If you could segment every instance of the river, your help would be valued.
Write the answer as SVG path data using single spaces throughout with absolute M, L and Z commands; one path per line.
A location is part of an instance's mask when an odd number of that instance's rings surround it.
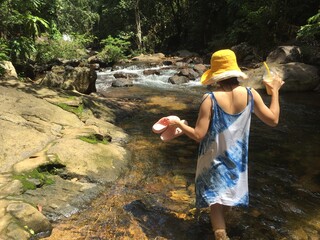
M 113 71 L 100 73 L 97 83 L 98 91 L 106 97 L 126 99 L 140 105 L 139 111 L 129 117 L 116 120 L 117 124 L 131 136 L 126 147 L 132 152 L 132 159 L 128 170 L 115 182 L 106 186 L 105 191 L 83 211 L 54 224 L 55 229 L 50 239 L 96 239 L 184 239 L 197 240 L 213 239 L 208 213 L 206 209 L 199 211 L 194 208 L 194 183 L 197 149 L 198 145 L 185 136 L 181 136 L 167 143 L 161 141 L 158 134 L 152 132 L 151 127 L 159 118 L 169 115 L 176 115 L 194 125 L 201 97 L 207 90 L 196 82 L 184 85 L 171 85 L 166 82 L 168 76 L 175 71 L 167 68 L 160 76 L 152 75 L 143 78 L 140 69 L 128 68 L 127 72 L 133 72 L 141 75 L 131 88 L 110 88 Z M 320 232 L 320 125 L 320 94 L 313 92 L 306 93 L 280 93 L 281 112 L 280 123 L 275 129 L 262 124 L 254 115 L 252 122 L 249 153 L 249 176 L 250 204 L 248 208 L 234 208 L 227 214 L 227 226 L 230 237 L 237 240 L 259 239 L 263 240 L 306 239 L 319 240 Z M 268 103 L 271 98 L 261 91 L 264 100 Z

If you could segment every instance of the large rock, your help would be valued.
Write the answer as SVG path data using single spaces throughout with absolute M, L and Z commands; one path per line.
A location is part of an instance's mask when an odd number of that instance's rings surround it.
M 279 73 L 280 77 L 282 77 L 285 82 L 285 83 L 282 88 L 283 91 L 310 91 L 315 89 L 318 85 L 320 81 L 320 76 L 318 75 L 318 71 L 317 67 L 309 65 L 302 63 L 294 62 L 290 62 L 292 63 L 282 64 L 276 66 Z
M 10 203 L 10 201 L 2 199 L 0 199 L 0 239 L 21 240 L 23 240 L 30 239 L 31 235 L 31 233 L 25 229 L 23 225 L 22 226 L 20 225 L 19 227 L 19 221 L 13 216 L 9 213 L 7 212 L 7 208 Z
M 169 83 L 176 84 L 181 84 L 188 83 L 190 79 L 188 77 L 184 76 L 175 75 L 171 77 L 168 80 Z
M 17 73 L 14 67 L 10 61 L 1 61 L 0 63 L 0 67 L 4 69 L 4 73 L 3 78 L 11 78 L 11 77 L 15 78 L 19 77 L 17 75 Z
M 22 202 L 14 202 L 7 205 L 6 211 L 21 223 L 27 231 L 28 231 L 32 234 L 46 233 L 50 234 L 52 229 L 52 226 L 48 219 L 40 212 L 35 208 L 29 204 Z
M 0 239 L 6 239 L 19 240 L 30 239 L 30 237 L 35 236 L 40 234 L 43 236 L 49 236 L 52 230 L 52 226 L 48 219 L 37 209 L 33 206 L 27 203 L 20 201 L 10 201 L 2 199 L 0 201 Z
M 96 91 L 95 83 L 97 78 L 97 73 L 93 70 L 87 67 L 76 67 L 66 79 L 66 81 L 71 81 L 73 86 L 74 86 L 77 91 L 82 93 L 89 94 Z
M 162 53 L 157 53 L 153 54 L 149 54 L 147 55 L 142 54 L 133 58 L 132 57 L 132 61 L 139 62 L 150 62 L 157 63 L 161 62 L 165 59 L 165 55 Z
M 297 62 L 290 62 L 292 63 L 280 64 L 274 63 L 269 65 L 270 70 L 275 72 L 286 82 L 281 89 L 281 91 L 286 91 L 290 92 L 295 91 L 309 91 L 314 90 L 318 86 L 320 82 L 320 78 L 319 76 L 317 67 Z M 262 84 L 263 76 L 267 73 L 265 68 L 261 63 L 261 66 L 255 69 L 251 69 L 245 72 L 248 76 L 248 80 L 243 81 L 243 85 L 259 89 L 265 88 L 263 82 Z
M 101 192 L 103 183 L 115 180 L 127 163 L 129 156 L 126 150 L 122 147 L 122 143 L 126 141 L 127 136 L 121 129 L 105 121 L 112 112 L 108 107 L 102 104 L 98 105 L 103 114 L 99 115 L 100 119 L 94 117 L 91 109 L 85 109 L 81 112 L 74 113 L 67 111 L 68 108 L 77 107 L 80 103 L 88 107 L 97 107 L 97 103 L 103 100 L 92 96 L 84 96 L 73 92 L 74 96 L 70 97 L 62 97 L 60 92 L 37 86 L 30 82 L 23 82 L 13 79 L 0 81 L 0 99 L 0 107 L 2 111 L 0 118 L 1 129 L 0 134 L 0 160 L 1 164 L 0 175 L 0 239 L 27 240 L 36 234 L 51 231 L 49 220 L 54 220 L 74 214 L 91 201 Z M 55 173 L 48 176 L 52 184 L 40 182 L 45 173 L 39 172 L 40 176 L 29 173 L 34 169 L 46 171 L 51 168 L 55 169 Z M 96 136 L 98 140 L 107 140 L 100 143 L 92 144 L 78 138 L 82 136 L 92 136 Z M 30 187 L 30 183 L 35 185 L 35 189 Z M 27 176 L 26 180 L 22 180 L 22 176 Z M 25 185 L 25 181 L 29 181 L 29 185 Z M 91 102 L 96 104 L 87 104 Z
M 58 88 L 67 89 L 63 86 L 65 79 L 64 73 L 65 75 L 65 70 L 64 66 L 53 66 L 50 72 L 49 70 L 44 77 L 44 78 L 41 79 L 40 84 L 51 88 Z
M 292 62 L 301 62 L 302 58 L 301 55 L 301 51 L 299 47 L 295 46 L 279 46 L 278 48 L 271 52 L 268 56 L 266 60 L 269 63 L 274 63 L 282 64 Z
M 96 91 L 95 82 L 96 84 L 97 75 L 95 70 L 88 67 L 76 67 L 74 68 L 70 66 L 54 66 L 51 71 L 47 73 L 45 77 L 41 80 L 40 84 L 46 86 L 55 88 L 59 88 L 67 90 L 72 90 L 74 89 L 81 93 L 88 94 Z
M 94 147 L 89 143 L 76 138 L 64 138 L 59 140 L 52 146 L 48 149 L 47 153 L 58 158 L 60 163 L 66 166 L 66 171 L 72 175 L 85 177 L 94 182 L 104 183 L 112 181 L 116 179 L 121 171 L 127 160 L 126 151 L 122 147 L 117 144 L 109 143 L 104 144 L 100 143 L 95 145 Z M 79 133 L 79 137 L 82 135 L 89 135 Z
M 181 69 L 177 75 L 180 76 L 184 76 L 188 78 L 190 80 L 194 80 L 199 77 L 199 73 L 197 72 L 192 68 L 185 68 Z
M 112 82 L 112 87 L 132 87 L 133 85 L 133 81 L 132 79 L 122 78 L 116 78 L 116 80 Z
M 306 91 L 315 90 L 319 84 L 320 79 L 319 72 L 318 68 L 316 66 L 302 63 L 303 59 L 301 51 L 299 47 L 295 46 L 280 46 L 270 53 L 265 61 L 269 64 L 269 67 L 274 68 L 276 71 L 285 82 L 285 85 L 280 89 L 283 91 Z
M 41 150 L 60 135 L 63 128 L 70 127 L 80 127 L 84 125 L 77 117 L 76 115 L 65 111 L 59 107 L 26 93 L 10 88 L 0 86 L 0 107 L 2 111 L 0 118 L 1 131 L 0 136 L 1 140 L 0 149 L 0 155 L 1 167 L 0 172 L 4 172 L 9 171 L 14 164 L 33 155 Z
M 238 63 L 241 63 L 241 65 L 248 66 L 260 61 L 259 60 L 262 58 L 257 54 L 257 50 L 252 46 L 245 42 L 239 44 L 234 46 L 231 48 L 235 53 L 236 54 Z

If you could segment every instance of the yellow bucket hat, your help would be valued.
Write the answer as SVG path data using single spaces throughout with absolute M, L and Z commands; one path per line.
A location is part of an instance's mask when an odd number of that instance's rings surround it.
M 211 58 L 210 65 L 211 63 L 211 68 L 202 74 L 200 82 L 205 85 L 209 85 L 224 80 L 235 77 L 240 81 L 248 78 L 246 74 L 242 72 L 238 66 L 235 53 L 232 50 L 228 49 L 224 49 L 213 53 Z

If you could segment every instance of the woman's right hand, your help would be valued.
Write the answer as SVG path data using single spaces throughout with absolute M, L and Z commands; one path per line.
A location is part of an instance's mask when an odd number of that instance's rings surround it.
M 279 90 L 285 82 L 280 78 L 278 74 L 272 74 L 272 81 L 269 81 L 263 80 L 263 83 L 267 86 L 265 87 L 269 87 L 269 90 L 273 93 L 274 91 L 278 92 Z

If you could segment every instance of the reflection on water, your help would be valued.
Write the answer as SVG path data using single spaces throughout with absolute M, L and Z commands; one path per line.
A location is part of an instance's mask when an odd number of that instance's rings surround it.
M 141 99 L 140 111 L 125 119 L 119 119 L 118 123 L 131 137 L 127 147 L 132 151 L 132 159 L 128 171 L 116 182 L 106 187 L 105 192 L 84 212 L 78 214 L 58 226 L 66 231 L 70 225 L 78 226 L 72 230 L 75 239 L 213 239 L 208 215 L 206 210 L 199 212 L 194 208 L 194 183 L 197 149 L 197 144 L 183 135 L 168 143 L 161 142 L 159 135 L 152 133 L 151 127 L 159 118 L 169 115 L 177 115 L 194 125 L 201 96 L 206 90 L 202 88 L 187 88 L 183 90 L 149 88 L 145 86 L 136 86 L 131 88 L 108 89 L 104 91 L 105 97 L 134 98 Z M 278 127 L 271 128 L 262 124 L 255 116 L 252 120 L 252 128 L 250 140 L 249 171 L 250 207 L 243 209 L 234 209 L 228 213 L 227 224 L 231 239 L 319 239 L 320 231 L 320 163 L 319 158 L 320 126 L 320 108 L 319 95 L 315 93 L 281 93 L 281 119 Z M 268 97 L 264 95 L 268 102 Z

